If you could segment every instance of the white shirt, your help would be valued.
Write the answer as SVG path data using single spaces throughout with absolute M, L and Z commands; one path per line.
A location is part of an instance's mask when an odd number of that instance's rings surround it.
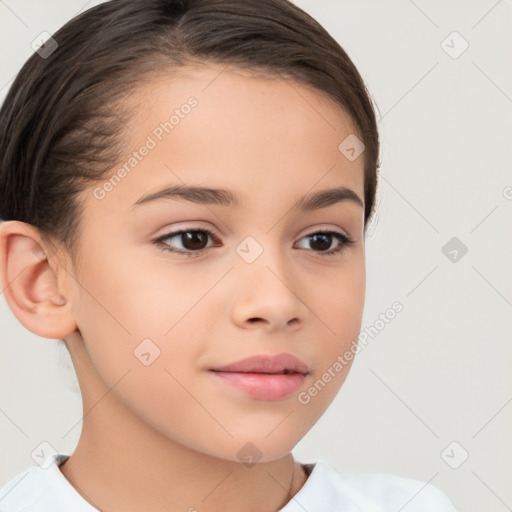
M 424 482 L 389 474 L 343 475 L 336 472 L 327 461 L 321 459 L 313 464 L 305 465 L 311 472 L 306 482 L 301 489 L 279 512 L 457 512 L 447 496 L 438 488 Z M 85 500 L 75 489 L 60 470 L 58 466 L 70 456 L 62 454 L 51 454 L 41 466 L 31 466 L 8 481 L 0 490 L 0 512 L 98 512 L 98 510 Z

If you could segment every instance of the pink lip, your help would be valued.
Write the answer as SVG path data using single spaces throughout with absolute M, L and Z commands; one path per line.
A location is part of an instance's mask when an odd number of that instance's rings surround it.
M 250 357 L 221 367 L 210 369 L 214 375 L 224 382 L 239 389 L 251 397 L 262 400 L 278 400 L 290 395 L 302 385 L 309 371 L 308 366 L 301 360 L 289 354 L 279 354 L 274 356 L 261 355 Z

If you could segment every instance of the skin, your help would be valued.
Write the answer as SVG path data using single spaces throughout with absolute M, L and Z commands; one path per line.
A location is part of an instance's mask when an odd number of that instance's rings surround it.
M 95 507 L 108 512 L 138 510 L 167 511 L 277 511 L 305 485 L 306 477 L 290 452 L 326 410 L 343 383 L 351 365 L 347 365 L 306 405 L 297 400 L 298 393 L 311 387 L 357 337 L 361 327 L 365 290 L 364 209 L 349 200 L 303 214 L 290 209 L 298 198 L 325 188 L 348 186 L 363 200 L 363 156 L 350 162 L 337 147 L 355 129 L 349 117 L 335 103 L 319 92 L 298 84 L 215 65 L 189 67 L 171 78 L 157 78 L 135 91 L 130 100 L 133 115 L 126 134 L 122 165 L 168 115 L 193 95 L 199 103 L 103 200 L 94 197 L 95 182 L 79 196 L 86 208 L 81 218 L 79 265 L 75 268 L 63 248 L 46 244 L 33 226 L 11 220 L 0 225 L 1 271 L 6 300 L 21 323 L 38 336 L 66 340 L 80 384 L 84 413 L 82 430 L 77 448 L 60 470 L 82 496 Z M 257 354 L 276 354 L 290 353 L 305 361 L 311 371 L 299 391 L 278 401 L 256 400 L 216 380 L 208 369 Z M 182 200 L 161 199 L 133 208 L 139 198 L 164 186 L 183 183 L 230 189 L 242 196 L 241 206 L 202 205 Z M 153 239 L 184 227 L 213 230 L 219 243 L 210 238 L 202 255 L 190 258 L 164 251 Z M 305 236 L 326 228 L 349 235 L 355 242 L 340 253 L 327 256 Z M 249 235 L 264 249 L 261 255 L 249 265 L 234 250 Z M 147 337 L 160 349 L 160 355 L 147 367 L 133 353 Z M 255 446 L 262 457 L 253 465 L 242 464 L 237 454 L 248 442 Z M 181 236 L 166 240 L 169 246 L 185 250 Z M 340 245 L 333 236 L 329 249 Z

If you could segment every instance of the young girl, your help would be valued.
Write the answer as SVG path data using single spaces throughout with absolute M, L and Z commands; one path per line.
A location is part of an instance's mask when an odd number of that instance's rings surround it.
M 74 364 L 83 400 L 83 426 L 76 450 L 70 455 L 41 451 L 41 463 L 12 478 L 0 491 L 0 511 L 174 511 L 315 512 L 340 511 L 454 511 L 454 507 L 442 491 L 430 484 L 389 474 L 340 475 L 325 461 L 305 465 L 294 460 L 290 451 L 324 413 L 347 377 L 362 319 L 365 290 L 365 233 L 374 208 L 380 143 L 372 103 L 361 76 L 343 49 L 316 21 L 287 0 L 113 0 L 94 7 L 67 23 L 30 57 L 12 85 L 1 110 L 0 125 L 0 276 L 7 304 L 22 324 L 38 336 L 64 341 Z

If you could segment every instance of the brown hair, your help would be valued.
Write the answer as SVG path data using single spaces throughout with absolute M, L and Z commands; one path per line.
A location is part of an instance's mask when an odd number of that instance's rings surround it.
M 37 227 L 45 238 L 49 236 L 62 243 L 72 255 L 76 247 L 81 209 L 76 196 L 94 180 L 101 180 L 121 156 L 123 125 L 129 118 L 129 113 L 115 107 L 137 84 L 148 80 L 151 74 L 168 71 L 197 62 L 221 63 L 287 77 L 310 86 L 334 99 L 351 117 L 365 146 L 364 163 L 365 229 L 374 209 L 377 184 L 379 141 L 376 119 L 369 93 L 358 71 L 344 50 L 316 20 L 287 0 L 112 0 L 92 8 L 71 20 L 52 36 L 59 46 L 46 58 L 35 52 L 22 67 L 10 89 L 0 111 L 0 216 L 5 220 L 19 220 Z

